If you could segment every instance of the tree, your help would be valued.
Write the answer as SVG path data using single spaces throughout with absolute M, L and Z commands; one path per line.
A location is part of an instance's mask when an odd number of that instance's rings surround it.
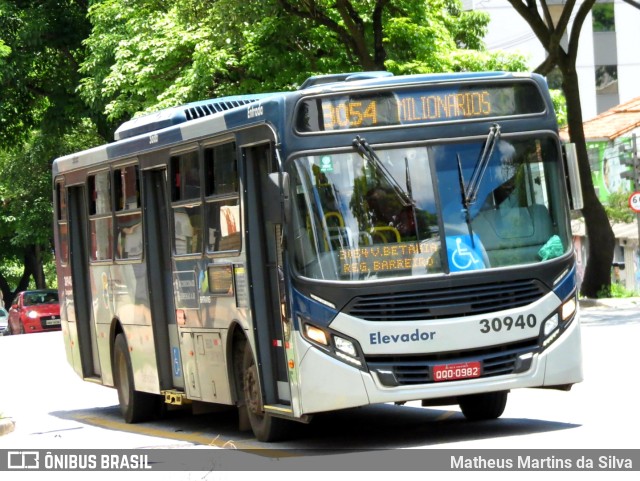
M 563 4 L 560 16 L 554 22 L 547 0 L 507 0 L 528 24 L 547 52 L 547 56 L 543 63 L 536 68 L 536 72 L 547 76 L 556 66 L 562 74 L 562 87 L 566 100 L 567 124 L 571 141 L 576 145 L 584 202 L 582 213 L 585 219 L 586 231 L 589 242 L 588 260 L 581 288 L 582 295 L 589 297 L 609 296 L 611 284 L 610 270 L 615 242 L 615 238 L 604 208 L 598 198 L 593 184 L 585 140 L 576 60 L 578 51 L 579 36 L 585 20 L 596 0 L 585 0 L 577 7 L 577 0 L 567 0 Z M 564 37 L 568 38 L 566 49 L 562 44 Z
M 271 0 L 240 2 L 236 0 L 199 1 L 193 0 L 157 1 L 129 0 L 103 0 L 92 5 L 88 13 L 94 29 L 85 43 L 88 51 L 81 68 L 84 77 L 79 90 L 87 103 L 103 106 L 111 121 L 120 122 L 139 112 L 156 110 L 181 103 L 223 95 L 296 89 L 309 75 L 361 70 L 388 70 L 397 74 L 486 69 L 526 70 L 524 57 L 489 53 L 482 49 L 482 39 L 489 18 L 480 12 L 463 12 L 458 0 L 440 0 L 425 2 L 410 0 L 371 0 L 360 2 L 345 0 L 309 0 L 302 2 Z
M 2 262 L 0 268 L 0 287 L 5 302 L 9 304 L 16 292 L 31 287 L 43 287 L 56 278 L 51 275 L 53 254 L 52 239 L 51 160 L 63 152 L 62 144 L 68 132 L 77 132 L 83 117 L 93 114 L 95 119 L 104 119 L 100 112 L 91 111 L 81 100 L 76 91 L 80 78 L 78 67 L 83 57 L 82 40 L 89 32 L 89 24 L 86 18 L 87 2 L 65 0 L 0 0 L 0 250 Z

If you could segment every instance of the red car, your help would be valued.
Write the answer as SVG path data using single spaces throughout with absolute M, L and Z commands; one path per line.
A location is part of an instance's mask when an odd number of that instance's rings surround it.
M 57 290 L 31 290 L 18 293 L 9 311 L 9 330 L 12 334 L 31 333 L 44 331 L 61 330 L 60 312 L 60 308 Z

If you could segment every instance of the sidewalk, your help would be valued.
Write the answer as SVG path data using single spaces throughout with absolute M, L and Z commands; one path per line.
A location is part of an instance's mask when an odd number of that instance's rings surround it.
M 640 310 L 640 297 L 630 297 L 626 298 L 596 298 L 598 299 L 585 298 L 579 299 L 580 308 L 629 308 L 636 307 Z

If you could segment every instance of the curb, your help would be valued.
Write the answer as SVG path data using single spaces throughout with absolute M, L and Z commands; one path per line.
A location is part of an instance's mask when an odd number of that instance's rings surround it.
M 3 418 L 1 419 L 0 420 L 0 436 L 7 434 L 13 431 L 15 427 L 15 423 L 12 419 L 8 418 Z

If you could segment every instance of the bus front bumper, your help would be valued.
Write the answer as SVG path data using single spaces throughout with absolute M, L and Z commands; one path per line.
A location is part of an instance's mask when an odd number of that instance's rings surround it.
M 373 404 L 444 398 L 494 391 L 501 391 L 522 388 L 547 387 L 566 387 L 583 380 L 581 340 L 579 320 L 577 316 L 560 337 L 542 352 L 534 354 L 527 370 L 519 373 L 454 381 L 436 382 L 424 384 L 389 387 L 384 385 L 376 373 L 363 371 L 330 356 L 307 343 L 308 347 L 298 366 L 300 384 L 299 397 L 301 414 L 308 414 L 330 411 Z M 307 342 L 301 339 L 302 344 Z

